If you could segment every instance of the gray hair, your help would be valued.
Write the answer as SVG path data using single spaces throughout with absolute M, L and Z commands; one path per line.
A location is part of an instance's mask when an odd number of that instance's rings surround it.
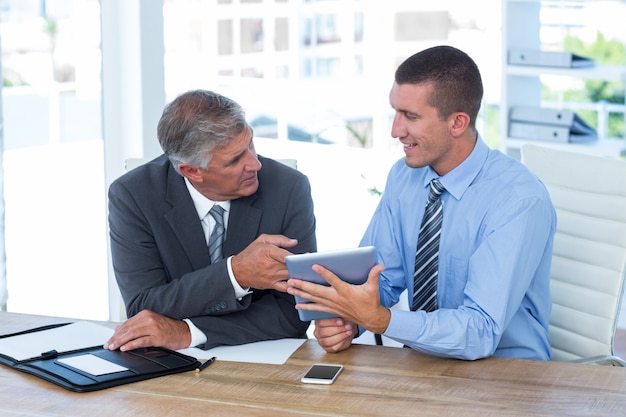
M 191 90 L 180 95 L 165 107 L 157 128 L 157 135 L 161 148 L 177 171 L 179 163 L 186 163 L 207 169 L 211 158 L 211 152 L 228 144 L 231 139 L 240 134 L 248 127 L 245 117 L 245 112 L 239 104 L 232 100 L 215 92 L 203 90 Z

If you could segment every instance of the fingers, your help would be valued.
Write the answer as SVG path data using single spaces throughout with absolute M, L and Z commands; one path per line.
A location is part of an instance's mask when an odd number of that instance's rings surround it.
M 335 319 L 331 319 L 319 320 L 315 322 L 315 326 L 314 335 L 318 341 L 319 344 L 327 351 L 333 353 L 338 352 L 347 348 L 351 345 L 353 339 L 358 333 L 356 325 L 339 318 Z
M 114 350 L 119 349 L 123 351 L 129 350 L 140 347 L 146 347 L 141 344 L 147 342 L 146 340 L 140 341 L 141 337 L 137 331 L 136 331 L 131 318 L 123 323 L 122 325 L 116 326 L 114 334 L 103 346 L 105 349 Z
M 152 342 L 150 337 L 145 336 L 135 337 L 130 335 L 130 339 L 126 338 L 127 333 L 124 338 L 120 339 L 112 339 L 104 345 L 105 349 L 113 350 L 128 351 L 135 349 L 146 347 L 155 346 L 156 344 Z
M 330 291 L 335 291 L 330 287 L 293 278 L 286 281 L 287 287 L 287 292 L 292 295 L 308 300 L 314 303 L 327 300 Z M 314 306 L 307 304 L 298 304 L 297 307 L 301 309 L 306 310 Z M 317 307 L 314 311 L 321 311 Z
M 289 238 L 283 235 L 277 235 L 261 234 L 256 240 L 261 242 L 265 244 L 272 245 L 282 248 L 290 248 L 296 246 L 298 242 L 296 239 Z
M 329 318 L 327 319 L 321 319 L 315 321 L 315 329 L 314 333 L 325 335 L 331 335 L 342 330 L 336 330 L 348 325 L 350 324 L 341 318 Z
M 166 347 L 175 350 L 188 347 L 191 342 L 191 334 L 188 326 L 184 321 L 172 319 L 155 313 L 148 310 L 145 310 L 116 327 L 114 334 L 103 346 L 105 349 L 126 351 L 144 347 Z
M 282 280 L 280 281 L 274 282 L 271 287 L 273 289 L 280 292 L 287 293 L 288 291 L 288 287 L 289 287 L 286 280 Z
M 316 273 L 323 277 L 330 285 L 336 287 L 342 285 L 348 285 L 343 281 L 336 275 L 321 265 L 316 264 L 312 266 L 312 270 Z
M 385 268 L 383 264 L 377 264 L 371 269 L 370 270 L 368 276 L 368 284 L 378 287 L 378 283 L 380 275 Z
M 324 278 L 330 285 L 329 286 L 292 278 L 287 281 L 289 288 L 289 293 L 296 296 L 315 302 L 322 302 L 325 300 L 332 302 L 335 300 L 329 299 L 333 293 L 350 284 L 343 281 L 332 272 L 320 265 L 317 264 L 312 266 L 313 271 Z
M 298 242 L 296 239 L 291 239 L 281 235 L 271 235 L 263 234 L 242 251 L 231 259 L 231 266 L 235 278 L 242 287 L 246 287 L 258 289 L 276 289 L 285 293 L 287 286 L 284 282 L 289 278 L 285 262 L 285 257 L 292 254 L 284 248 L 296 246 Z
M 345 282 L 326 269 L 318 265 L 313 266 L 314 271 L 323 277 L 330 285 L 322 285 L 296 279 L 291 279 L 287 282 L 289 286 L 288 293 L 311 302 L 296 304 L 296 309 L 301 310 L 332 313 L 369 330 L 381 333 L 385 331 L 391 318 L 389 310 L 381 306 L 378 279 L 381 272 L 385 267 L 381 264 L 376 264 L 369 272 L 368 279 L 364 284 L 354 285 Z M 323 334 L 329 338 L 328 347 L 339 345 L 343 346 L 342 341 L 330 334 Z
M 151 341 L 151 332 L 149 329 L 153 313 L 147 310 L 144 310 L 124 322 L 120 325 L 116 327 L 113 335 L 103 346 L 105 349 L 126 351 L 142 347 L 154 346 Z

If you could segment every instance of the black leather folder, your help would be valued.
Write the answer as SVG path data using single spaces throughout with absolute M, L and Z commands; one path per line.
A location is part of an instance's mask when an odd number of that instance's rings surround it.
M 200 362 L 195 358 L 164 348 L 143 348 L 124 352 L 107 350 L 100 345 L 75 350 L 60 352 L 53 350 L 42 352 L 40 356 L 18 360 L 0 352 L 0 362 L 16 370 L 31 374 L 75 392 L 89 392 L 166 375 L 194 370 L 200 366 Z M 71 365 L 72 359 L 87 355 L 90 360 L 103 361 L 118 371 L 95 375 Z M 16 333 L 0 336 L 0 340 L 22 335 L 45 331 L 69 324 L 45 326 Z

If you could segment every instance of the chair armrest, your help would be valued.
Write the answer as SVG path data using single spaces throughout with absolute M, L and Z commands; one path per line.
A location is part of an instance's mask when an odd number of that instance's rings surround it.
M 614 366 L 626 367 L 626 361 L 616 356 L 610 355 L 600 355 L 602 356 L 597 356 L 585 358 L 578 359 L 569 361 L 570 363 L 593 364 L 608 364 Z

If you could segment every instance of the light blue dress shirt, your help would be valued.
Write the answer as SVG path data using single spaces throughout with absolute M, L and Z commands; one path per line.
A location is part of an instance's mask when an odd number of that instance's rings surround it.
M 489 148 L 479 136 L 474 150 L 464 162 L 440 179 L 447 191 L 442 194 L 443 216 L 439 257 L 438 310 L 430 313 L 391 309 L 391 321 L 384 335 L 417 350 L 436 355 L 473 360 L 493 355 L 507 357 L 544 360 L 552 359 L 547 329 L 551 308 L 549 278 L 553 238 L 556 225 L 556 215 L 548 193 L 542 183 L 522 163 Z M 386 266 L 380 277 L 380 292 L 382 305 L 389 307 L 397 303 L 403 290 L 408 289 L 408 305 L 411 305 L 416 244 L 428 194 L 428 183 L 438 175 L 429 167 L 415 169 L 407 166 L 403 158 L 394 164 L 389 173 L 384 193 L 361 242 L 361 246 L 374 245 L 378 249 L 379 262 Z

